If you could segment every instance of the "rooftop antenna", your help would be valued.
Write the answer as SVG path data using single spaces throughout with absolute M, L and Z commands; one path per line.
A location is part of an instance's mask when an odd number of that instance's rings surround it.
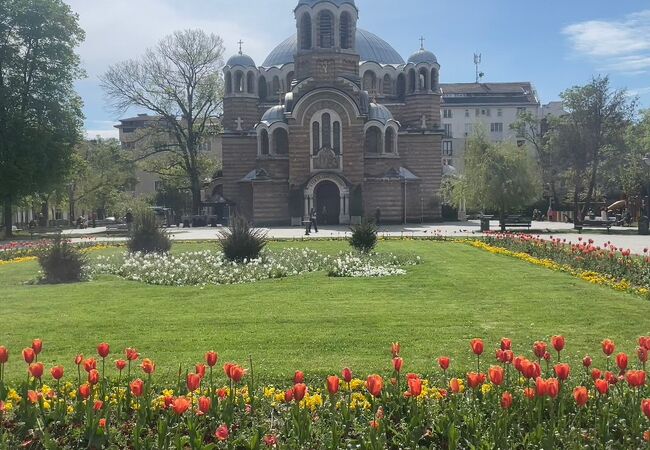
M 239 49 L 239 55 L 240 55 L 244 54 L 242 52 L 242 45 L 245 43 L 240 39 L 239 43 L 238 41 Z
M 420 44 L 421 44 L 420 50 L 424 50 L 424 46 L 423 44 L 425 40 L 425 39 L 422 35 L 419 40 L 420 40 Z
M 479 67 L 482 61 L 482 55 L 479 53 L 474 53 L 474 63 L 476 70 L 476 81 L 477 85 L 484 76 L 484 73 L 479 70 Z

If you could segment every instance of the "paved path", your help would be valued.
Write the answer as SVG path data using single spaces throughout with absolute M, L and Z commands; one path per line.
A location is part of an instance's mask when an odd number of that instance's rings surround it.
M 594 232 L 586 229 L 581 236 L 574 231 L 572 224 L 552 222 L 533 222 L 530 233 L 544 237 L 559 236 L 573 242 L 577 242 L 580 237 L 584 239 L 593 239 L 596 245 L 602 246 L 609 241 L 620 248 L 629 249 L 636 254 L 642 254 L 644 249 L 650 248 L 650 236 L 638 236 L 634 228 L 613 227 L 610 234 L 599 230 Z M 389 237 L 425 237 L 439 235 L 451 237 L 481 236 L 478 220 L 460 223 L 390 225 L 380 227 L 380 234 Z M 279 239 L 309 239 L 342 238 L 350 235 L 349 227 L 343 226 L 331 226 L 321 225 L 318 233 L 313 233 L 309 236 L 304 236 L 304 229 L 300 227 L 282 227 L 264 228 L 270 238 Z M 217 239 L 220 228 L 170 228 L 169 231 L 172 239 L 176 241 L 201 240 L 213 240 Z M 125 241 L 125 237 L 107 237 L 103 235 L 105 228 L 97 228 L 81 230 L 65 230 L 63 234 L 77 242 L 92 239 L 100 241 Z M 494 220 L 491 224 L 491 229 L 498 230 L 498 222 Z

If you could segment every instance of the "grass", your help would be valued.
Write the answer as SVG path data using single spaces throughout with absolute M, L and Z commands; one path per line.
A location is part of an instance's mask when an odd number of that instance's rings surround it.
M 390 342 L 401 341 L 406 371 L 430 372 L 441 354 L 451 356 L 456 367 L 467 369 L 473 366 L 468 341 L 474 337 L 484 337 L 489 361 L 500 337 L 512 337 L 515 351 L 529 354 L 532 342 L 559 333 L 567 336 L 567 356 L 577 363 L 586 352 L 601 358 L 600 343 L 605 336 L 616 340 L 620 350 L 633 353 L 637 336 L 650 333 L 650 303 L 636 296 L 595 285 L 503 256 L 495 255 L 458 243 L 404 240 L 380 242 L 379 250 L 420 254 L 424 264 L 409 268 L 406 276 L 377 279 L 335 279 L 321 273 L 244 285 L 200 287 L 157 287 L 106 276 L 91 282 L 59 286 L 24 285 L 38 270 L 36 262 L 0 266 L 0 344 L 9 347 L 11 355 L 6 374 L 14 380 L 25 373 L 20 351 L 36 337 L 44 339 L 43 361 L 48 366 L 55 362 L 63 364 L 71 376 L 75 354 L 96 355 L 95 345 L 102 341 L 110 342 L 115 360 L 126 346 L 135 346 L 144 356 L 153 358 L 158 364 L 158 376 L 174 379 L 180 363 L 185 369 L 202 360 L 205 351 L 213 349 L 220 353 L 220 361 L 246 362 L 251 354 L 258 374 L 267 380 L 287 379 L 297 368 L 318 376 L 339 372 L 346 365 L 359 374 L 388 371 Z M 345 242 L 273 243 L 271 247 L 303 245 L 329 253 L 349 248 Z M 209 244 L 176 244 L 174 252 L 195 249 Z

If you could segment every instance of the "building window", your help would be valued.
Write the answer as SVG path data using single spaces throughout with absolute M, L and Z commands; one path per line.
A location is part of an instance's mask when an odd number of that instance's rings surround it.
M 313 155 L 317 154 L 320 149 L 320 124 L 318 121 L 314 121 L 312 125 L 312 145 Z
M 453 142 L 451 141 L 443 141 L 442 144 L 443 155 L 448 156 L 452 156 L 453 154 Z
M 372 126 L 366 131 L 365 142 L 365 149 L 366 153 L 371 153 L 376 154 L 380 153 L 382 137 L 381 136 L 381 132 L 378 127 Z
M 503 123 L 491 123 L 490 128 L 491 132 L 494 133 L 502 133 L 503 131 Z
M 447 138 L 452 138 L 452 124 L 444 124 L 444 137 Z
M 126 127 L 122 129 L 123 133 L 131 133 L 135 132 L 136 128 L 130 127 Z
M 343 12 L 340 18 L 340 47 L 343 49 L 349 49 L 352 47 L 351 42 L 352 31 L 351 28 L 351 19 L 349 13 Z
M 469 109 L 465 109 L 465 116 L 466 118 L 470 117 L 470 114 Z
M 277 155 L 287 155 L 288 153 L 289 142 L 288 141 L 288 134 L 285 129 L 279 128 L 281 129 L 276 129 L 273 133 L 273 141 L 274 153 Z
M 517 110 L 517 116 L 520 116 L 526 113 L 526 108 L 524 107 L 518 107 Z
M 341 127 L 340 122 L 336 121 L 333 124 L 333 147 L 334 151 L 337 155 L 341 153 Z
M 266 130 L 262 130 L 261 134 L 260 151 L 261 155 L 269 155 L 269 151 L 270 147 L 269 142 L 269 136 L 267 131 Z
M 363 78 L 363 89 L 372 94 L 376 93 L 376 76 L 374 72 L 370 70 L 369 70 L 364 73 Z
M 503 115 L 503 110 L 500 108 L 498 108 L 497 111 L 497 115 L 498 117 L 502 117 Z
M 443 112 L 443 117 L 451 119 L 452 117 L 452 110 L 450 109 L 444 109 Z
M 387 95 L 391 95 L 392 93 L 392 81 L 390 75 L 386 74 L 383 79 L 383 84 L 382 88 L 383 90 L 383 94 Z
M 334 22 L 332 14 L 328 11 L 321 11 L 319 15 L 319 47 L 324 48 L 331 48 L 334 46 L 333 37 L 333 22 Z
M 308 13 L 304 13 L 301 20 L 301 49 L 306 50 L 311 49 L 312 45 L 312 24 L 310 15 Z
M 322 116 L 322 140 L 321 140 L 323 148 L 332 148 L 331 141 L 331 117 L 329 113 L 324 113 Z
M 394 130 L 390 127 L 389 126 L 386 130 L 385 139 L 385 153 L 391 153 L 391 154 L 395 152 L 395 134 Z
M 226 94 L 228 94 L 232 93 L 232 74 L 229 72 L 228 71 L 225 75 L 225 86 Z
M 318 113 L 312 117 L 312 149 L 314 156 L 323 148 L 327 148 L 332 150 L 337 154 L 342 153 L 342 132 L 340 119 L 336 113 L 331 111 L 329 112 Z

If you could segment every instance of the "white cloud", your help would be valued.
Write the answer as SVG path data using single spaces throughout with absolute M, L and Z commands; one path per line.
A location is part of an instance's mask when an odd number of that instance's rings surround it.
M 562 30 L 563 34 L 567 37 L 574 51 L 578 54 L 586 56 L 600 64 L 600 69 L 610 72 L 618 72 L 633 75 L 650 71 L 650 10 L 644 10 L 617 20 L 596 20 L 581 22 L 569 25 Z

